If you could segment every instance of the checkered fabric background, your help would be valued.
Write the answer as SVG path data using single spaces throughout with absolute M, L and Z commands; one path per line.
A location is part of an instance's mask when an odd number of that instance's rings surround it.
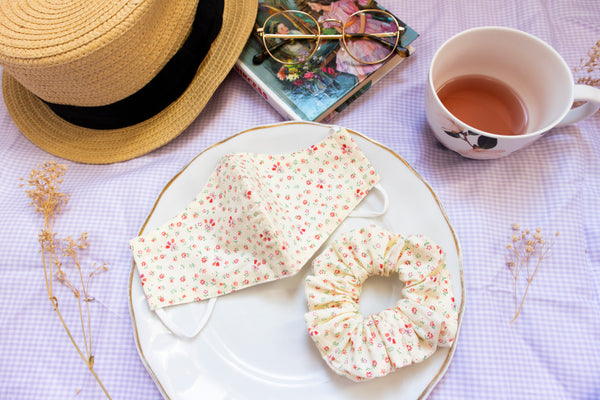
M 550 43 L 573 69 L 600 38 L 600 3 L 596 0 L 519 0 L 379 1 L 420 33 L 414 55 L 340 114 L 333 123 L 365 134 L 395 151 L 425 178 L 442 202 L 459 239 L 462 251 L 466 297 L 464 317 L 455 355 L 449 369 L 429 397 L 435 399 L 600 399 L 600 212 L 600 114 L 578 124 L 557 129 L 528 148 L 496 161 L 468 160 L 440 146 L 427 127 L 423 103 L 428 66 L 436 49 L 449 37 L 468 28 L 485 25 L 503 25 L 527 31 Z M 62 190 L 71 193 L 70 205 L 57 219 L 55 230 L 65 236 L 88 232 L 91 246 L 82 257 L 85 264 L 106 262 L 111 269 L 92 284 L 93 329 L 97 372 L 114 399 L 161 399 L 160 393 L 138 357 L 128 307 L 128 281 L 132 262 L 127 241 L 137 234 L 165 184 L 203 149 L 239 131 L 284 120 L 233 71 L 192 126 L 170 144 L 136 160 L 105 166 L 82 165 L 58 159 L 33 146 L 15 127 L 4 106 L 0 104 L 0 308 L 0 399 L 100 399 L 104 396 L 69 342 L 47 298 L 37 241 L 42 218 L 33 212 L 18 179 L 28 177 L 30 170 L 46 160 L 56 160 L 69 166 Z M 521 316 L 511 325 L 514 304 L 511 276 L 505 265 L 506 248 L 513 222 L 527 228 L 541 227 L 546 234 L 561 233 L 532 283 Z M 77 322 L 76 309 L 64 306 L 65 319 Z M 68 301 L 66 288 L 61 295 Z

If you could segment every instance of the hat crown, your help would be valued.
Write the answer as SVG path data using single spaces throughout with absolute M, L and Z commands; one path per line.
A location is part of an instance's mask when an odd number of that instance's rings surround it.
M 147 84 L 177 51 L 188 36 L 193 21 L 197 2 L 186 0 L 98 0 L 62 1 L 36 0 L 1 0 L 0 5 L 0 62 L 5 70 L 30 91 L 42 99 L 52 103 L 82 106 L 96 106 L 110 104 L 129 96 Z

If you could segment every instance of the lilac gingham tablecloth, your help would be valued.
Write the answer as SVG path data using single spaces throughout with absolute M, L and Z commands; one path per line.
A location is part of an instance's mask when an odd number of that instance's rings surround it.
M 600 114 L 576 125 L 557 129 L 531 146 L 508 157 L 491 161 L 468 160 L 439 146 L 427 127 L 423 103 L 428 66 L 435 50 L 451 35 L 475 26 L 500 25 L 522 29 L 550 43 L 574 69 L 600 37 L 600 4 L 599 0 L 381 1 L 384 5 L 420 33 L 413 56 L 339 115 L 334 123 L 367 135 L 395 151 L 420 173 L 438 195 L 461 242 L 467 303 L 457 348 L 449 369 L 430 395 L 430 399 L 600 399 L 600 200 Z M 114 399 L 161 399 L 160 393 L 138 357 L 128 306 L 128 281 L 132 265 L 127 241 L 136 235 L 166 183 L 199 152 L 236 132 L 284 120 L 233 71 L 192 126 L 169 145 L 135 160 L 106 166 L 81 165 L 55 158 L 34 146 L 16 129 L 4 106 L 0 105 L 0 347 L 0 399 L 101 399 L 104 395 L 70 344 L 47 298 L 37 241 L 41 218 L 33 212 L 18 178 L 26 178 L 32 168 L 47 160 L 55 160 L 68 166 L 63 190 L 72 194 L 68 208 L 59 215 L 54 229 L 63 236 L 89 232 L 90 248 L 84 253 L 84 263 L 107 263 L 111 270 L 94 281 L 91 294 L 94 298 L 93 329 L 97 372 Z M 511 277 L 505 266 L 506 245 L 514 222 L 529 228 L 541 227 L 546 233 L 561 232 L 531 285 L 523 311 L 515 323 L 510 324 L 514 307 Z M 64 307 L 66 318 L 75 318 L 76 309 Z

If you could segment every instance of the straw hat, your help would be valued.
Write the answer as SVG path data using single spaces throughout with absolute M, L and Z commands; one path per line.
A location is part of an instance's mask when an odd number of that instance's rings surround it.
M 2 89 L 7 109 L 21 132 L 37 146 L 57 156 L 78 162 L 98 164 L 119 162 L 143 155 L 171 141 L 193 122 L 233 66 L 248 39 L 256 17 L 257 0 L 182 0 L 82 0 L 66 2 L 43 0 L 0 0 L 0 63 L 3 67 Z

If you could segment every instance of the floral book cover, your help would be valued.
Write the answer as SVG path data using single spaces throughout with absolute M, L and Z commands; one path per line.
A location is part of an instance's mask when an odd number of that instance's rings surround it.
M 254 31 L 235 66 L 235 70 L 267 101 L 283 116 L 293 120 L 326 121 L 331 119 L 404 60 L 406 56 L 395 53 L 383 62 L 376 64 L 360 64 L 347 62 L 348 56 L 339 40 L 323 40 L 314 54 L 303 63 L 291 65 L 281 63 L 273 59 L 266 51 L 262 40 L 258 35 L 256 29 L 264 26 L 265 22 L 272 15 L 285 10 L 295 10 L 308 13 L 319 22 L 323 34 L 340 33 L 339 25 L 328 30 L 324 26 L 328 19 L 346 21 L 350 15 L 360 10 L 375 9 L 387 11 L 373 0 L 340 0 L 336 1 L 320 0 L 311 1 L 301 0 L 259 0 L 259 7 Z M 396 16 L 399 26 L 406 28 L 400 39 L 401 46 L 413 52 L 411 44 L 419 35 Z M 297 29 L 292 19 L 287 30 Z

